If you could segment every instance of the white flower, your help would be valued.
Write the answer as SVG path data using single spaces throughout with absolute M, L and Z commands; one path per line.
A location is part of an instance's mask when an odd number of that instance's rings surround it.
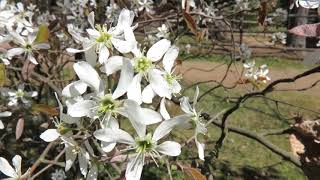
M 0 117 L 9 117 L 13 114 L 11 112 L 7 111 L 3 112 L 1 112 L 0 115 Z M 4 126 L 2 121 L 1 120 L 0 118 L 0 129 L 4 129 Z
M 161 116 L 154 113 L 154 115 L 148 114 L 153 110 L 149 110 L 144 112 L 139 111 L 138 105 L 135 101 L 127 100 L 126 110 L 128 118 L 135 129 L 138 136 L 134 138 L 128 133 L 120 129 L 113 129 L 107 128 L 96 131 L 93 135 L 98 139 L 107 142 L 114 142 L 126 144 L 129 146 L 127 150 L 135 151 L 134 155 L 130 157 L 127 166 L 125 178 L 129 180 L 134 179 L 140 179 L 146 156 L 147 157 L 151 157 L 157 165 L 156 158 L 161 158 L 161 154 L 171 156 L 178 156 L 181 152 L 181 146 L 179 143 L 172 141 L 166 141 L 158 145 L 158 141 L 165 136 L 172 130 L 171 126 L 166 126 L 166 124 L 161 123 L 155 130 L 153 134 L 146 134 L 146 123 L 149 123 L 154 120 L 154 118 Z M 187 116 L 179 116 L 168 121 L 172 122 L 181 121 L 186 121 Z M 151 111 L 148 113 L 146 112 Z
M 183 0 L 181 1 L 182 5 L 182 9 L 185 9 L 186 7 L 186 3 L 188 3 L 190 7 L 196 8 L 196 5 L 194 0 Z
M 69 135 L 72 129 L 67 126 L 67 124 L 77 123 L 79 120 L 79 118 L 70 117 L 70 116 L 64 113 L 63 112 L 63 107 L 61 103 L 58 98 L 57 94 L 55 94 L 59 107 L 60 112 L 60 117 L 54 121 L 53 121 L 56 127 L 56 129 L 48 129 L 41 134 L 40 137 L 42 139 L 47 142 L 51 142 L 56 140 L 57 139 L 62 136 Z
M 149 93 L 153 91 L 161 97 L 165 97 L 169 99 L 171 98 L 171 93 L 170 88 L 164 77 L 162 72 L 156 68 L 155 63 L 160 60 L 170 47 L 171 43 L 168 39 L 162 39 L 156 43 L 149 49 L 145 56 L 137 47 L 133 52 L 135 56 L 132 62 L 134 67 L 134 71 L 137 73 L 132 79 L 131 73 L 125 72 L 121 72 L 121 75 L 127 75 L 126 79 L 126 81 L 129 86 L 126 91 L 128 98 L 134 100 L 141 105 L 142 102 L 141 83 L 143 76 L 151 85 L 146 87 Z M 104 69 L 105 72 L 114 72 L 120 69 L 122 65 L 117 62 L 113 62 L 117 60 L 116 58 L 113 59 L 109 59 L 107 64 L 105 64 Z M 154 97 L 147 97 L 152 99 Z
M 66 153 L 65 151 L 66 162 L 65 171 L 71 170 L 70 169 L 78 156 L 79 165 L 81 174 L 86 177 L 86 176 L 88 172 L 88 165 L 90 161 L 90 157 L 88 152 L 75 141 L 72 139 L 67 137 L 63 137 L 60 139 L 62 139 L 65 145 L 65 147 Z
M 155 35 L 159 38 L 168 38 L 169 35 L 169 31 L 167 26 L 165 25 L 167 24 L 162 24 L 162 26 L 157 28 L 159 32 Z
M 2 157 L 0 157 L 0 172 L 1 172 L 7 176 L 13 179 L 19 180 L 20 179 L 26 179 L 28 176 L 29 170 L 24 174 L 22 176 L 21 169 L 21 160 L 22 160 L 21 156 L 17 155 L 15 156 L 14 156 L 12 160 L 12 165 L 13 163 L 14 168 L 10 165 L 8 161 Z
M 9 65 L 10 63 L 10 61 L 8 60 L 10 60 L 7 56 L 7 51 L 4 49 L 0 49 L 0 59 L 5 65 Z
M 15 42 L 21 46 L 18 48 L 13 48 L 7 51 L 7 56 L 10 58 L 14 56 L 15 56 L 23 54 L 27 57 L 25 58 L 30 61 L 34 64 L 38 64 L 38 63 L 34 56 L 33 52 L 42 49 L 49 49 L 50 47 L 50 45 L 46 43 L 36 43 L 35 40 L 36 36 L 34 35 L 29 34 L 27 39 L 24 38 L 17 33 L 13 32 L 11 34 Z
M 27 92 L 24 91 L 24 84 L 20 84 L 18 87 L 18 90 L 12 90 L 5 88 L 1 89 L 3 96 L 7 96 L 9 97 L 9 101 L 8 105 L 11 106 L 17 105 L 19 98 L 23 103 L 28 105 L 30 102 L 27 98 L 35 97 L 39 94 L 35 91 Z
M 133 77 L 133 68 L 131 64 L 128 59 L 123 59 L 122 73 L 119 80 L 118 86 L 115 91 L 111 94 L 105 94 L 104 88 L 104 84 L 99 75 L 93 67 L 86 62 L 79 62 L 74 64 L 74 69 L 80 80 L 69 85 L 63 90 L 63 94 L 67 96 L 72 97 L 83 94 L 87 90 L 87 85 L 93 89 L 94 93 L 89 96 L 90 98 L 84 99 L 77 102 L 69 106 L 68 107 L 68 114 L 73 117 L 81 117 L 86 116 L 94 118 L 102 117 L 102 121 L 108 121 L 112 115 L 119 112 L 121 108 L 121 102 L 116 99 L 121 96 L 125 93 L 129 84 L 126 78 L 128 77 Z M 84 82 L 86 85 L 83 85 Z
M 150 12 L 152 8 L 153 2 L 152 0 L 139 0 L 138 5 L 139 3 L 139 7 L 138 9 L 139 11 L 143 11 L 145 9 L 146 12 Z
M 54 180 L 63 180 L 67 178 L 67 176 L 66 176 L 64 171 L 61 169 L 57 169 L 52 173 L 51 174 L 51 179 Z
M 133 12 L 126 9 L 123 9 L 120 13 L 117 26 L 113 27 L 108 30 L 106 25 L 101 25 L 95 24 L 94 19 L 94 12 L 91 12 L 88 17 L 89 24 L 91 25 L 91 28 L 87 29 L 86 30 L 89 35 L 89 39 L 84 39 L 82 43 L 84 50 L 79 50 L 71 48 L 67 48 L 67 51 L 71 53 L 77 53 L 81 52 L 92 51 L 92 53 L 96 52 L 99 56 L 98 60 L 101 64 L 107 61 L 108 57 L 109 59 L 110 51 L 108 51 L 114 47 L 120 52 L 123 53 L 127 53 L 131 51 L 134 47 L 136 42 L 131 40 L 134 35 L 131 26 L 134 16 Z
M 312 8 L 310 9 L 318 8 L 320 4 L 320 0 L 296 0 L 295 2 L 297 7 L 301 6 L 305 8 Z
M 271 80 L 269 76 L 268 77 L 269 70 L 267 66 L 268 65 L 263 64 L 265 65 L 261 65 L 258 69 L 254 75 L 254 79 L 258 81 L 260 81 L 264 83 L 268 83 L 266 82 Z
M 260 66 L 256 71 L 255 68 L 255 61 L 250 61 L 252 62 L 248 62 L 243 65 L 245 69 L 245 77 L 246 77 L 255 81 L 259 82 L 268 83 L 266 82 L 271 80 L 272 79 L 268 76 L 269 70 L 266 64 Z

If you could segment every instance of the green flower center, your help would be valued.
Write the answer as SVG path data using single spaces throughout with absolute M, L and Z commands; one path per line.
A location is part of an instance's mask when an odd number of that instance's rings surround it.
M 57 125 L 57 131 L 62 135 L 63 135 L 70 131 L 71 129 L 65 126 L 67 125 L 64 123 L 59 123 L 61 124 Z
M 21 98 L 22 97 L 23 97 L 25 93 L 23 91 L 19 90 L 16 92 L 16 96 Z
M 25 47 L 26 50 L 31 51 L 32 49 L 32 45 L 30 44 L 26 44 Z
M 135 59 L 135 63 L 134 67 L 136 72 L 144 73 L 147 72 L 148 69 L 152 67 L 152 61 L 147 58 L 144 56 L 140 57 Z
M 110 94 L 108 94 L 101 98 L 101 99 L 99 103 L 98 111 L 101 113 L 105 114 L 105 113 L 114 111 L 117 106 L 118 106 L 116 101 L 114 100 L 113 99 Z
M 174 81 L 176 78 L 177 77 L 168 73 L 166 73 L 165 76 L 165 78 L 169 85 L 172 86 Z
M 199 117 L 195 116 L 193 118 L 192 117 L 190 122 L 193 128 L 196 128 L 197 126 L 198 121 L 199 123 Z
M 113 47 L 112 46 L 111 37 L 113 36 L 109 33 L 108 33 L 105 27 L 100 25 L 96 25 L 96 29 L 99 31 L 100 35 L 100 36 L 96 38 L 96 41 L 100 43 L 104 43 L 106 47 L 107 46 L 109 48 Z
M 137 147 L 136 146 L 136 151 L 139 153 L 146 152 L 150 152 L 154 148 L 155 144 L 153 140 L 152 139 L 151 134 L 147 134 L 145 137 L 141 138 L 137 138 L 135 142 Z

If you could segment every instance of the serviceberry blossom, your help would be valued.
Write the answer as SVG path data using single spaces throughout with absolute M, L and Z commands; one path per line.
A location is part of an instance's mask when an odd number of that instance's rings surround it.
M 57 129 L 48 129 L 41 134 L 40 137 L 43 140 L 47 142 L 51 142 L 56 140 L 60 137 L 65 136 L 70 136 L 70 134 L 72 130 L 73 129 L 67 126 L 70 124 L 71 124 L 79 122 L 79 118 L 72 117 L 67 114 L 63 113 L 63 106 L 59 100 L 57 96 L 57 94 L 55 94 L 59 107 L 59 112 L 60 116 L 59 119 L 56 119 L 53 121 L 56 128 Z
M 0 118 L 3 117 L 9 117 L 13 114 L 12 113 L 8 111 L 5 111 L 0 113 Z M 4 129 L 4 125 L 1 119 L 0 120 L 0 129 Z
M 0 158 L 0 172 L 1 172 L 7 176 L 10 177 L 9 179 L 17 180 L 24 179 L 28 178 L 29 173 L 29 169 L 26 173 L 22 174 L 21 171 L 21 163 L 22 159 L 21 156 L 17 155 L 15 155 L 12 160 L 12 165 L 13 163 L 14 169 L 5 158 L 1 157 Z
M 36 97 L 38 95 L 37 91 L 32 91 L 28 92 L 24 91 L 25 86 L 23 85 L 25 84 L 20 84 L 17 90 L 13 90 L 6 88 L 4 88 L 0 89 L 1 92 L 3 96 L 8 97 L 9 100 L 8 105 L 10 106 L 14 106 L 18 104 L 18 100 L 21 100 L 24 104 L 28 105 L 30 104 L 30 100 L 29 102 L 28 98 Z
M 136 131 L 138 136 L 134 137 L 127 132 L 121 129 L 116 128 L 112 129 L 110 128 L 106 128 L 96 131 L 93 135 L 98 139 L 107 142 L 114 142 L 128 145 L 128 147 L 121 151 L 127 151 L 132 156 L 129 156 L 129 162 L 128 162 L 125 175 L 127 180 L 136 180 L 140 179 L 143 167 L 145 163 L 145 159 L 149 157 L 158 165 L 156 159 L 160 158 L 164 155 L 173 156 L 178 156 L 181 152 L 181 146 L 179 143 L 172 141 L 166 141 L 159 144 L 158 141 L 165 136 L 169 134 L 171 130 L 170 127 L 166 126 L 161 123 L 154 131 L 153 135 L 149 133 L 146 133 L 146 124 L 152 121 L 156 122 L 159 121 L 154 119 L 161 119 L 161 115 L 151 110 L 146 111 L 142 111 L 138 104 L 134 101 L 130 100 L 126 100 L 125 104 L 125 108 L 126 114 L 132 125 Z M 174 119 L 167 120 L 170 121 L 182 121 L 186 120 L 187 116 L 179 116 Z
M 54 180 L 63 180 L 67 178 L 67 176 L 66 176 L 64 171 L 61 169 L 54 169 L 56 170 L 52 173 L 51 174 L 51 179 Z
M 74 65 L 74 69 L 80 80 L 69 85 L 63 90 L 63 94 L 68 97 L 74 97 L 83 94 L 86 90 L 88 86 L 92 88 L 94 92 L 86 98 L 68 106 L 68 114 L 73 117 L 81 117 L 85 116 L 90 117 L 95 119 L 101 117 L 101 121 L 108 121 L 112 115 L 118 114 L 121 110 L 121 106 L 122 102 L 116 99 L 125 93 L 129 84 L 126 79 L 122 80 L 130 73 L 133 78 L 133 68 L 129 61 L 130 60 L 123 59 L 123 72 L 127 73 L 125 75 L 121 75 L 118 85 L 117 89 L 112 94 L 108 93 L 105 93 L 104 87 L 104 83 L 97 72 L 89 63 L 85 62 L 79 62 Z
M 268 76 L 269 70 L 266 64 L 262 65 L 256 69 L 255 68 L 255 61 L 251 61 L 251 62 L 244 63 L 245 73 L 244 72 L 245 77 L 249 79 L 250 80 L 254 80 L 255 82 L 259 82 L 266 83 L 272 79 Z
M 163 38 L 168 38 L 169 36 L 169 30 L 166 24 L 162 24 L 162 26 L 157 28 L 158 32 L 156 35 L 156 37 L 160 38 L 158 39 Z
M 45 49 L 50 49 L 50 45 L 47 43 L 39 43 L 35 42 L 36 36 L 37 35 L 29 34 L 27 38 L 22 37 L 22 36 L 15 32 L 12 32 L 11 35 L 12 36 L 15 43 L 21 46 L 17 48 L 14 48 L 10 49 L 7 51 L 7 55 L 10 59 L 11 58 L 18 55 L 24 54 L 26 60 L 28 60 L 34 64 L 38 64 L 38 63 L 34 56 L 34 51 L 37 51 L 42 49 L 47 50 Z
M 110 55 L 110 51 L 113 47 L 117 50 L 122 53 L 129 53 L 135 47 L 135 42 L 131 41 L 130 37 L 133 36 L 133 30 L 131 27 L 134 17 L 133 12 L 123 8 L 119 16 L 118 22 L 116 27 L 113 27 L 108 30 L 106 25 L 95 24 L 94 16 L 94 12 L 91 12 L 88 17 L 89 25 L 90 23 L 91 28 L 85 30 L 89 34 L 89 38 L 84 38 L 82 42 L 84 50 L 79 50 L 71 48 L 67 48 L 67 51 L 71 53 L 76 53 L 88 51 L 95 52 L 99 55 L 98 60 L 101 64 L 108 60 Z

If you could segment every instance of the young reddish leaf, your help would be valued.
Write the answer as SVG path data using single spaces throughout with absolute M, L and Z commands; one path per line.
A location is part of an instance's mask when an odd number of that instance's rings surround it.
M 193 34 L 197 36 L 198 28 L 197 24 L 196 23 L 192 17 L 191 15 L 186 12 L 183 12 L 183 16 L 188 28 L 190 29 Z
M 50 34 L 49 28 L 45 25 L 43 24 L 39 26 L 39 30 L 37 34 L 35 42 L 38 43 L 47 43 L 49 38 L 49 32 Z
M 24 119 L 23 118 L 19 118 L 18 122 L 17 123 L 15 132 L 16 140 L 18 140 L 21 136 L 23 132 L 24 128 Z
M 319 37 L 320 35 L 320 23 L 315 23 L 317 24 L 307 24 L 298 26 L 293 28 L 288 31 L 289 32 L 296 35 L 300 36 L 309 37 Z
M 260 6 L 258 10 L 258 23 L 263 26 L 267 15 L 267 2 L 261 2 Z
M 36 66 L 36 65 L 32 63 L 29 61 L 25 61 L 22 68 L 22 77 L 24 81 L 28 80 L 32 72 Z
M 188 177 L 188 179 L 195 180 L 206 180 L 206 177 L 203 175 L 201 173 L 198 169 L 188 167 L 184 167 L 183 169 L 185 173 Z
M 33 104 L 32 107 L 32 113 L 36 114 L 41 113 L 47 114 L 49 116 L 55 116 L 59 115 L 59 113 L 56 107 L 51 106 L 43 104 Z
M 2 62 L 0 65 L 0 87 L 4 86 L 6 82 L 6 69 L 4 64 Z

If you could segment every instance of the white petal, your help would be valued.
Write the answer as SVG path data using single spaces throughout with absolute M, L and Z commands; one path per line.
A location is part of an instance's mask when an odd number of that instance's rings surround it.
M 130 99 L 124 101 L 124 107 L 130 121 L 132 125 L 135 129 L 137 133 L 140 137 L 144 137 L 146 133 L 146 125 L 142 123 L 149 121 L 148 120 L 142 110 L 138 103 L 132 100 L 128 100 Z
M 137 157 L 132 157 L 129 161 L 127 165 L 125 177 L 126 177 L 126 180 L 139 180 L 141 176 L 143 168 L 144 163 L 143 165 L 144 159 L 143 154 L 138 154 Z
M 7 51 L 7 56 L 10 57 L 10 58 L 14 56 L 19 55 L 25 52 L 26 51 L 22 48 L 13 48 Z
M 90 14 L 88 16 L 88 21 L 91 27 L 94 28 L 95 26 L 94 25 L 95 21 L 94 17 L 95 19 L 94 11 L 90 12 Z
M 204 152 L 205 144 L 200 144 L 202 143 L 198 142 L 197 138 L 195 138 L 195 142 L 198 150 L 198 155 L 201 160 L 204 160 Z
M 87 151 L 86 153 L 86 151 L 82 149 L 78 156 L 80 169 L 82 175 L 86 176 L 86 175 L 88 171 L 88 164 L 90 157 L 88 153 Z
M 120 27 L 118 26 L 122 27 L 124 26 L 128 27 L 126 26 L 130 27 L 132 25 L 134 17 L 134 13 L 133 12 L 128 10 L 129 9 L 122 9 L 119 16 L 117 26 Z
M 58 129 L 49 129 L 45 131 L 40 135 L 40 137 L 41 139 L 47 142 L 51 142 L 54 141 L 60 137 L 60 135 L 57 130 Z
M 73 150 L 72 147 L 67 147 L 66 150 L 65 154 L 66 162 L 65 171 L 67 171 L 71 168 L 75 161 L 77 156 L 78 155 L 71 150 Z
M 131 83 L 128 88 L 127 93 L 128 99 L 134 100 L 135 101 L 139 104 L 143 103 L 142 102 L 141 85 L 142 74 L 138 73 L 140 74 L 135 75 Z
M 74 82 L 73 82 L 68 85 L 62 90 L 62 94 L 64 97 L 68 97 L 69 98 L 79 96 L 83 94 L 87 89 L 87 84 L 82 81 L 76 81 Z
M 195 109 L 195 105 L 196 106 L 199 94 L 199 89 L 197 85 L 196 88 L 193 101 L 193 109 Z
M 16 173 L 19 175 L 21 175 L 21 165 L 22 159 L 20 155 L 15 155 L 12 160 L 13 165 L 15 168 Z
M 101 145 L 101 147 L 103 151 L 107 153 L 112 151 L 116 145 L 116 143 L 114 142 L 103 142 L 102 140 Z
M 156 150 L 161 153 L 169 156 L 176 156 L 180 155 L 181 151 L 181 145 L 179 143 L 172 141 L 166 141 L 156 147 Z
M 42 49 L 50 49 L 50 45 L 47 43 L 41 43 L 33 45 L 33 48 L 37 50 Z
M 112 74 L 117 71 L 121 69 L 123 61 L 124 58 L 121 56 L 113 56 L 111 57 L 107 60 L 102 68 L 101 67 L 102 72 L 104 72 L 108 75 Z
M 142 101 L 145 103 L 150 103 L 148 104 L 152 103 L 152 100 L 156 94 L 155 93 L 153 90 L 151 85 L 150 84 L 146 86 L 142 92 Z
M 2 157 L 0 157 L 0 171 L 7 176 L 12 177 L 17 177 L 18 175 L 15 171 L 11 166 L 7 160 Z
M 30 91 L 32 92 L 27 92 L 24 94 L 28 97 L 34 97 L 38 96 L 38 92 L 36 91 Z
M 153 61 L 157 61 L 160 60 L 165 53 L 168 49 L 170 47 L 171 43 L 169 40 L 165 39 L 162 39 L 156 43 L 148 50 L 147 54 L 147 58 L 148 58 Z
M 126 93 L 131 82 L 132 82 L 134 74 L 134 69 L 130 61 L 124 58 L 123 59 L 123 65 L 121 71 L 120 78 L 117 87 L 112 95 L 112 98 L 115 99 L 116 99 Z
M 97 55 L 94 47 L 91 47 L 91 48 L 84 52 L 86 61 L 92 66 L 94 67 L 97 63 Z
M 102 64 L 108 60 L 110 53 L 107 47 L 106 46 L 102 46 L 99 53 L 99 59 L 98 59 L 100 64 Z
M 92 111 L 92 108 L 96 106 L 96 102 L 91 100 L 84 100 L 82 101 L 76 102 L 76 103 L 68 107 L 68 114 L 73 117 L 77 117 L 90 116 Z
M 180 100 L 180 106 L 183 112 L 184 111 L 185 113 L 192 114 L 193 114 L 192 109 L 192 108 L 189 102 L 189 98 L 184 96 L 184 98 L 183 96 Z
M 150 85 L 152 86 L 153 91 L 161 97 L 165 97 L 169 99 L 171 99 L 171 95 L 170 86 L 169 88 L 168 84 L 164 78 L 161 74 L 154 70 L 152 70 L 148 72 Z
M 190 119 L 191 115 L 185 114 L 186 115 L 181 115 L 168 120 L 164 121 L 155 129 L 152 139 L 156 141 L 157 141 L 171 132 L 172 129 L 176 126 L 182 125 L 189 122 L 187 121 Z
M 120 129 L 116 129 L 104 128 L 105 129 L 96 130 L 93 135 L 99 140 L 101 141 L 108 142 L 117 142 L 127 144 L 133 144 L 134 142 L 134 140 L 130 134 Z
M 135 44 L 134 42 L 126 41 L 115 38 L 111 38 L 111 41 L 113 45 L 119 52 L 125 54 L 123 53 L 128 53 L 134 49 L 135 48 Z
M 137 44 L 136 39 L 133 32 L 132 28 L 129 26 L 128 26 L 124 28 L 124 32 L 125 40 L 130 42 L 136 45 L 134 45 L 136 48 Z
M 162 116 L 157 112 L 151 109 L 145 108 L 141 108 L 142 113 L 141 120 L 142 124 L 149 125 L 157 123 L 162 121 Z
M 99 75 L 95 69 L 89 64 L 86 62 L 77 62 L 79 63 L 75 63 L 74 66 L 73 66 L 76 73 L 80 80 L 81 80 L 91 86 L 95 91 L 99 93 L 103 93 L 104 89 L 104 85 L 103 82 L 99 76 Z
M 166 71 L 166 72 L 170 73 L 175 61 L 178 56 L 179 52 L 179 48 L 175 46 L 171 46 L 168 50 L 164 56 L 163 60 L 163 64 L 164 68 Z
M 87 175 L 86 179 L 89 180 L 97 180 L 98 178 L 98 167 L 97 166 L 93 164 L 92 166 L 91 164 L 91 167 Z
M 12 113 L 8 111 L 5 111 L 0 113 L 0 117 L 8 117 L 12 115 Z
M 34 56 L 30 53 L 29 52 L 27 59 L 34 64 L 37 65 L 38 63 Z
M 160 103 L 160 113 L 165 120 L 171 119 L 170 118 L 170 116 L 166 108 L 165 103 L 165 98 L 162 98 L 161 102 Z
M 180 93 L 181 89 L 181 86 L 177 80 L 173 80 L 173 83 L 171 89 L 172 87 L 172 93 L 177 93 L 175 94 Z
M 4 125 L 2 121 L 0 119 L 0 129 L 4 129 Z
M 70 53 L 75 53 L 73 54 L 83 52 L 87 50 L 84 49 L 80 50 L 72 48 L 67 48 L 66 51 Z

